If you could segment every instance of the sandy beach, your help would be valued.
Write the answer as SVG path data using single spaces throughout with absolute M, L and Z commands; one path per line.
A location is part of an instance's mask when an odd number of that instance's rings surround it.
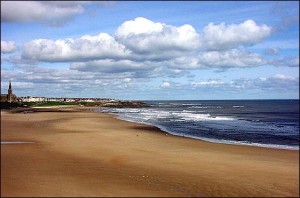
M 30 142 L 25 144 L 1 144 L 1 196 L 5 197 L 14 196 L 30 197 L 37 196 L 78 196 L 83 197 L 98 196 L 132 196 L 144 197 L 149 196 L 185 196 L 207 197 L 212 196 L 287 196 L 299 197 L 299 151 L 211 143 L 203 141 L 169 135 L 154 127 L 119 120 L 108 114 L 85 111 L 10 113 L 1 111 L 1 142 Z

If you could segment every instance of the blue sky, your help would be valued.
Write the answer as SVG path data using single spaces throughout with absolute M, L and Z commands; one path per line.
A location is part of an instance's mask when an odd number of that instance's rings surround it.
M 98 97 L 136 100 L 175 99 L 292 99 L 299 98 L 299 2 L 275 1 L 257 2 L 251 1 L 229 2 L 173 1 L 147 1 L 81 2 L 73 1 L 40 2 L 36 1 L 16 2 L 1 1 L 1 93 L 7 93 L 8 81 L 12 81 L 14 93 L 18 96 L 77 97 Z

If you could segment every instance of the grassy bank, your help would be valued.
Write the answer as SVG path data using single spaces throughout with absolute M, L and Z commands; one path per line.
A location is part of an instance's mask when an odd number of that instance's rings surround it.
M 78 105 L 79 106 L 85 106 L 90 107 L 94 106 L 105 107 L 126 108 L 125 107 L 129 108 L 132 107 L 145 107 L 147 103 L 139 102 L 128 101 L 100 102 L 75 102 L 55 101 L 46 101 L 44 102 L 10 102 L 12 103 L 6 102 L 1 102 L 1 109 L 8 109 L 22 107 L 41 107 L 60 106 L 66 106 L 71 105 L 69 106 L 74 106 Z

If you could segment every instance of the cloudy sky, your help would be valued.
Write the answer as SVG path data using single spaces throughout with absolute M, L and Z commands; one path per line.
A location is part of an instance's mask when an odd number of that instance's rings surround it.
M 1 93 L 7 93 L 8 81 L 12 81 L 14 93 L 18 96 L 77 97 L 94 97 L 143 100 L 168 99 L 290 99 L 299 98 L 299 2 L 283 2 L 277 1 L 251 2 L 185 2 L 181 1 L 171 2 L 148 2 L 144 1 L 126 2 L 50 1 L 46 2 L 32 1 L 1 1 Z

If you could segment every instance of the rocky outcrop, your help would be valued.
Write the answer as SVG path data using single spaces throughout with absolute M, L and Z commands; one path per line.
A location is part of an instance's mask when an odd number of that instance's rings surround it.
M 122 108 L 134 108 L 147 107 L 148 105 L 148 104 L 144 102 L 134 101 L 116 101 L 118 102 L 113 102 L 105 103 L 101 106 L 105 107 Z

